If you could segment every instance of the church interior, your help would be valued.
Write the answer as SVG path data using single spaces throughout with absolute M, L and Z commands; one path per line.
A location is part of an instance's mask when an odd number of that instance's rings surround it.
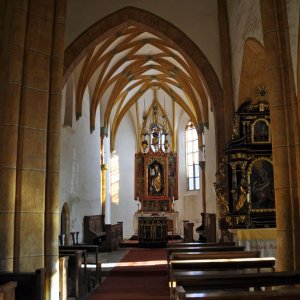
M 247 259 L 235 253 L 240 249 L 244 252 L 259 251 L 260 259 L 279 276 L 292 284 L 300 284 L 300 155 L 300 92 L 298 88 L 300 72 L 300 0 L 109 0 L 0 0 L 0 299 L 44 299 L 58 300 L 69 299 L 70 285 L 74 286 L 75 299 L 101 299 L 86 297 L 79 286 L 100 281 L 101 255 L 113 253 L 122 247 L 134 247 L 141 250 L 151 249 L 154 260 L 158 251 L 172 247 L 200 247 L 191 251 L 208 252 L 208 247 L 225 249 L 228 253 L 217 258 L 242 259 L 238 263 L 241 268 Z M 177 254 L 172 253 L 173 264 L 169 276 L 176 282 Z M 91 257 L 95 260 L 93 271 L 86 270 L 80 276 L 82 266 L 88 264 Z M 41 289 L 39 296 L 30 294 L 31 279 Z M 171 299 L 185 299 L 180 289 L 171 290 Z M 296 299 L 300 292 L 297 288 L 292 293 L 279 299 Z M 5 295 L 6 285 L 9 280 L 14 297 Z M 212 299 L 252 299 L 250 294 L 236 297 Z M 158 298 L 142 299 L 170 299 L 168 294 Z M 231 273 L 233 282 L 239 277 Z

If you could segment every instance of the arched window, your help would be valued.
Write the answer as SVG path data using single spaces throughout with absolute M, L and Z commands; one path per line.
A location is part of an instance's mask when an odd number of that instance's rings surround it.
M 187 177 L 187 184 L 188 190 L 199 190 L 200 188 L 199 173 L 199 155 L 198 136 L 197 132 L 193 123 L 191 121 L 187 124 L 186 129 L 186 155 Z

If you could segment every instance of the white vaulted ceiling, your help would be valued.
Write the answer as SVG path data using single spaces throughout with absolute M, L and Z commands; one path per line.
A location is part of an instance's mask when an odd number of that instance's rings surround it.
M 150 106 L 153 98 L 152 88 L 156 87 L 158 91 L 158 99 L 162 108 L 164 108 L 173 119 L 174 125 L 174 111 L 179 115 L 184 111 L 194 123 L 207 122 L 208 110 L 205 94 L 205 88 L 193 64 L 165 40 L 149 32 L 140 29 L 134 26 L 129 26 L 125 29 L 114 33 L 88 52 L 80 65 L 76 94 L 76 108 L 77 118 L 81 114 L 83 95 L 88 86 L 91 95 L 90 112 L 90 121 L 91 131 L 95 126 L 95 116 L 98 105 L 103 108 L 101 122 L 103 127 L 111 127 L 112 146 L 114 141 L 118 127 L 126 113 L 142 115 L 142 111 Z M 137 117 L 135 119 L 137 131 L 140 125 L 141 118 Z

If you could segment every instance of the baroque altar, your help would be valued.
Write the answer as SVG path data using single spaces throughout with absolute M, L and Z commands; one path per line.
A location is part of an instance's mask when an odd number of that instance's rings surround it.
M 216 179 L 215 188 L 217 197 L 219 212 L 219 221 L 222 238 L 230 237 L 228 230 L 235 228 L 265 228 L 276 227 L 273 166 L 272 157 L 271 130 L 271 126 L 269 105 L 266 101 L 267 91 L 265 87 L 259 87 L 257 91 L 258 96 L 256 101 L 250 101 L 243 103 L 235 114 L 233 125 L 233 132 L 231 140 L 227 144 L 223 158 L 219 165 L 219 169 L 216 175 Z

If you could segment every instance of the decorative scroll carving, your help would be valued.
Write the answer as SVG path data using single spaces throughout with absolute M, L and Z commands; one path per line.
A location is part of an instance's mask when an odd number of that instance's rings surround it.
M 214 184 L 217 197 L 217 202 L 219 210 L 219 218 L 226 218 L 226 217 L 229 212 L 228 199 L 227 178 L 227 162 L 226 157 L 223 157 L 223 158 L 219 165 L 219 168 L 216 174 L 216 181 Z

